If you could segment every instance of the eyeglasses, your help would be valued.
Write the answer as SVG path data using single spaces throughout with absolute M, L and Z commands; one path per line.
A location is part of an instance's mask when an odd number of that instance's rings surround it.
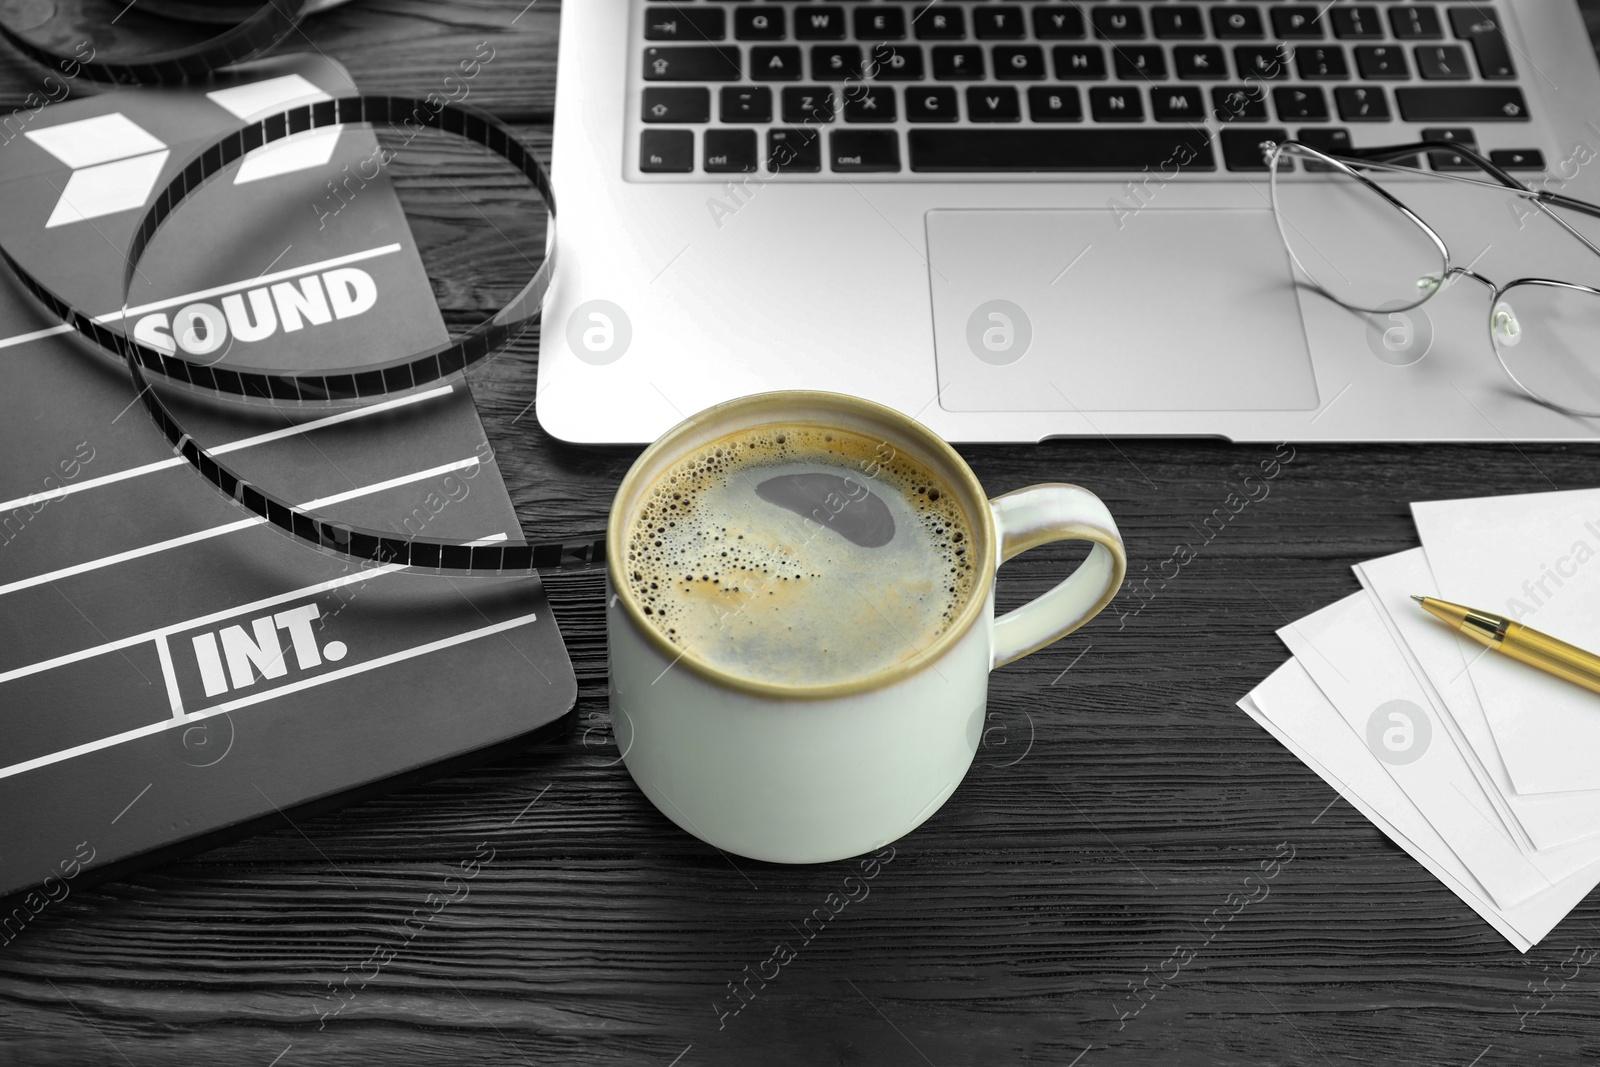
M 1271 198 L 1280 233 L 1296 266 L 1316 289 L 1343 306 L 1365 314 L 1402 312 L 1422 305 L 1456 277 L 1472 278 L 1491 290 L 1488 338 L 1502 367 L 1515 384 L 1536 401 L 1569 414 L 1600 417 L 1600 288 L 1543 278 L 1520 278 L 1501 286 L 1465 266 L 1452 264 L 1449 248 L 1437 232 L 1395 195 L 1396 182 L 1386 188 L 1373 179 L 1388 174 L 1420 176 L 1489 188 L 1523 198 L 1600 257 L 1599 248 L 1552 209 L 1557 207 L 1600 218 L 1600 206 L 1528 187 L 1496 165 L 1455 143 L 1422 142 L 1330 155 L 1297 141 L 1285 141 L 1270 148 Z M 1449 152 L 1495 180 L 1424 171 L 1396 162 L 1428 152 Z M 1284 181 L 1297 162 L 1310 174 Z

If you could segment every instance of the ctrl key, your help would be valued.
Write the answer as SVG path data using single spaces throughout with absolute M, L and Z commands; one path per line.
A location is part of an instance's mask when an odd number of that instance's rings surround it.
M 707 173 L 755 172 L 757 163 L 757 136 L 754 130 L 733 129 L 729 130 L 709 130 L 704 134 L 702 166 Z
M 639 166 L 643 173 L 684 173 L 694 171 L 694 135 L 692 131 L 682 130 L 646 130 L 641 134 Z

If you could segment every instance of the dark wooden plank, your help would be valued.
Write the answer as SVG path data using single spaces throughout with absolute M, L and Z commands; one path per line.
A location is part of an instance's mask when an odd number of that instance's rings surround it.
M 1357 588 L 1350 564 L 1416 544 L 1406 505 L 1415 499 L 1594 485 L 1597 453 L 1592 447 L 1299 447 L 1266 498 L 1244 509 L 1142 607 L 1131 591 L 1079 636 L 993 675 L 987 742 L 963 786 L 870 883 L 870 892 L 807 938 L 796 930 L 854 866 L 781 867 L 725 857 L 675 829 L 638 792 L 619 763 L 607 720 L 600 584 L 595 576 L 558 577 L 549 584 L 583 687 L 569 736 L 489 765 L 54 903 L 0 952 L 0 1062 L 91 1064 L 396 1062 L 774 1064 L 1480 1063 L 1579 1062 L 1596 1058 L 1595 971 L 1586 966 L 1536 1014 L 1530 984 L 1561 985 L 1561 962 L 1600 937 L 1600 904 L 1589 900 L 1525 959 L 1232 705 L 1286 656 L 1272 630 Z M 1128 539 L 1135 580 L 1150 576 L 1273 448 L 1201 442 L 1094 440 L 961 448 L 992 492 L 1044 480 L 1077 480 L 1106 498 Z M 478 320 L 522 284 L 542 233 L 516 184 L 472 150 L 427 144 L 396 169 L 443 308 L 457 326 Z M 538 339 L 529 337 L 474 375 L 474 391 L 525 528 L 559 536 L 596 528 L 637 448 L 574 448 L 549 439 L 531 417 Z M 370 87 L 413 92 L 521 4 L 360 3 L 312 21 L 307 31 Z M 556 9 L 541 2 L 496 41 L 484 98 L 546 151 Z M 1073 555 L 1046 549 L 1005 568 L 1002 604 L 1039 594 Z M 1265 897 L 1222 924 L 1227 899 L 1284 842 L 1295 851 Z M 797 953 L 735 1016 L 728 986 L 759 970 L 781 940 Z M 458 895 L 419 928 L 402 925 L 433 893 Z M 1164 971 L 1167 984 L 1141 1009 L 1129 986 Z M 351 1000 L 319 1029 L 334 984 L 348 980 Z M 470 882 L 445 883 L 447 873 L 494 849 Z M 377 947 L 394 954 L 375 976 L 363 964 Z M 1194 954 L 1173 976 L 1175 945 Z
M 442 80 L 477 55 L 479 42 L 489 42 L 494 55 L 469 82 L 465 100 L 510 121 L 549 122 L 552 115 L 560 0 L 515 3 L 492 0 L 363 0 L 309 17 L 281 47 L 281 52 L 317 50 L 343 64 L 362 92 L 398 94 L 453 93 Z M 103 58 L 122 58 L 201 41 L 223 26 L 205 29 L 141 12 L 138 6 L 112 0 L 64 0 L 55 4 L 26 0 L 7 0 L 0 13 L 31 39 L 70 55 L 79 42 L 90 40 Z M 30 93 L 60 90 L 42 83 L 46 72 L 0 44 L 0 115 L 22 105 Z M 93 94 L 97 87 L 74 84 L 74 92 Z M 112 21 L 126 7 L 127 15 Z

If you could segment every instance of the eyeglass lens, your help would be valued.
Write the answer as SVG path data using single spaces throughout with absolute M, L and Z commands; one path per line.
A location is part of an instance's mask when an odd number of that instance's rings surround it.
M 1394 311 L 1412 307 L 1431 296 L 1444 278 L 1445 255 L 1426 229 L 1372 188 L 1356 178 L 1289 149 L 1278 153 L 1272 180 L 1273 203 L 1284 240 L 1302 271 L 1326 294 L 1343 305 L 1360 311 Z
M 1584 415 L 1600 414 L 1600 296 L 1578 288 L 1530 282 L 1514 284 L 1501 295 L 1491 311 L 1489 328 L 1495 350 L 1508 374 L 1528 393 L 1557 407 Z

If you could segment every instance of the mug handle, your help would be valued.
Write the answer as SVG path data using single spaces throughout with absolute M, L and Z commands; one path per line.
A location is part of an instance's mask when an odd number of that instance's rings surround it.
M 998 564 L 1043 544 L 1064 540 L 1085 540 L 1094 544 L 1089 555 L 1076 570 L 1049 592 L 995 619 L 992 630 L 991 670 L 1026 656 L 1062 638 L 1092 619 L 1111 601 L 1121 587 L 1126 569 L 1124 545 L 1111 514 L 1096 495 L 1076 485 L 1044 482 L 990 499 L 1000 542 Z

